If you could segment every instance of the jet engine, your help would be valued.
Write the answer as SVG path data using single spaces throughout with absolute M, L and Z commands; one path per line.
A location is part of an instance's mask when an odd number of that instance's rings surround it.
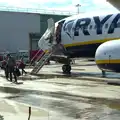
M 97 49 L 95 55 L 95 60 L 97 65 L 101 70 L 105 71 L 120 72 L 120 40 L 111 40 L 113 41 L 108 41 L 100 45 Z

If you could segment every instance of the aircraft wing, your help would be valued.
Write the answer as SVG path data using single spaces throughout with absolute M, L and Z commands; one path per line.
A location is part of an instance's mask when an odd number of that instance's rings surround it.
M 120 0 L 106 0 L 116 8 L 119 10 L 120 10 Z

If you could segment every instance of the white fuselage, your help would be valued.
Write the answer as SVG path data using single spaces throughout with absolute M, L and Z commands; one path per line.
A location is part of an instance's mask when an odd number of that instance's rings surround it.
M 56 23 L 55 24 L 55 32 L 57 36 L 55 40 L 58 41 L 55 43 L 60 43 L 65 47 L 69 57 L 95 57 L 96 55 L 96 62 L 102 70 L 103 69 L 109 69 L 113 71 L 117 70 L 116 69 L 116 67 L 113 67 L 116 63 L 113 66 L 112 62 L 107 63 L 107 66 L 109 67 L 104 67 L 106 66 L 106 62 L 109 58 L 109 54 L 105 55 L 103 55 L 106 51 L 109 53 L 111 53 L 110 56 L 113 56 L 109 59 L 116 59 L 119 64 L 116 65 L 119 65 L 120 67 L 120 57 L 119 52 L 117 52 L 117 51 L 119 47 L 117 44 L 119 44 L 120 46 L 120 13 L 110 13 L 94 14 L 92 15 L 88 13 L 89 14 L 81 14 L 69 17 L 61 20 Z M 45 41 L 44 37 L 41 38 L 38 44 L 40 48 L 42 48 L 44 44 L 43 44 L 39 44 L 43 42 L 44 43 Z M 112 42 L 105 43 L 107 42 L 105 41 L 112 41 Z M 101 60 L 105 60 L 101 62 L 100 63 Z M 119 70 L 116 71 L 120 71 L 120 68 Z M 46 42 L 49 43 L 49 41 Z
M 119 39 L 120 37 L 120 13 L 105 13 L 103 14 L 98 14 L 100 15 L 94 14 L 93 15 L 89 14 L 77 15 L 66 18 L 57 22 L 56 24 L 62 23 L 61 31 L 60 32 L 61 34 L 60 39 L 61 43 L 66 49 L 71 57 L 94 57 L 96 49 L 102 43 L 111 40 Z M 83 52 L 87 54 L 85 54 L 83 56 Z
M 63 25 L 61 35 L 61 43 L 65 45 L 66 46 L 76 46 L 87 43 L 99 43 L 106 40 L 118 39 L 120 36 L 120 13 L 115 13 L 117 14 L 111 14 L 93 15 L 94 16 L 88 15 L 90 16 L 86 15 L 79 15 L 72 17 L 66 18 L 66 19 Z M 77 35 L 75 35 L 75 32 L 79 34 Z

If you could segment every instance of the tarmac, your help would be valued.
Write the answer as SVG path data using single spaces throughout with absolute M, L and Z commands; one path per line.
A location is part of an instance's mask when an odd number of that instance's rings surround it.
M 7 120 L 16 119 L 18 120 L 24 118 L 24 120 L 28 120 L 29 114 L 29 109 L 31 106 L 31 113 L 30 120 L 77 120 L 75 119 L 84 120 L 119 120 L 120 116 L 120 84 L 119 80 L 120 76 L 119 73 L 106 73 L 106 78 L 103 78 L 100 69 L 96 66 L 95 62 L 93 62 L 82 60 L 76 60 L 72 67 L 71 75 L 63 75 L 62 70 L 62 64 L 56 64 L 53 62 L 49 65 L 45 65 L 39 72 L 37 75 L 31 75 L 29 74 L 18 77 L 18 83 L 17 85 L 6 80 L 4 76 L 4 72 L 2 69 L 0 72 L 0 101 L 1 99 L 0 106 L 0 120 Z M 25 68 L 28 73 L 33 69 L 29 68 Z

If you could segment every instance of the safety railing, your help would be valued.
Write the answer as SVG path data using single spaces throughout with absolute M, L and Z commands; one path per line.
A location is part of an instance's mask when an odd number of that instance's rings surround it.
M 6 11 L 17 12 L 21 12 L 34 13 L 46 14 L 50 14 L 63 15 L 73 15 L 77 13 L 75 12 L 71 11 L 73 12 L 67 11 L 63 11 L 52 9 L 54 10 L 48 9 L 41 9 L 27 8 L 14 7 L 0 6 L 0 11 Z

